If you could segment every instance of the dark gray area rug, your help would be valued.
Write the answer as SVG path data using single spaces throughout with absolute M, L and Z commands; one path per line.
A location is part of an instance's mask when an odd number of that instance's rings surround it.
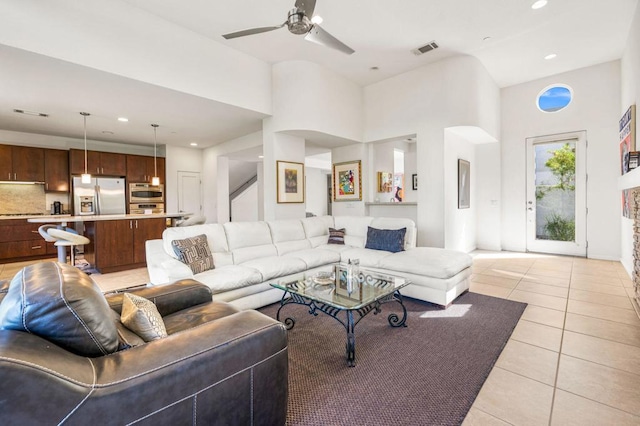
M 289 395 L 287 425 L 457 425 L 461 424 L 524 310 L 527 304 L 466 292 L 446 310 L 425 302 L 405 298 L 408 315 L 407 328 L 392 328 L 386 320 L 390 312 L 402 313 L 397 303 L 386 303 L 378 316 L 371 313 L 356 326 L 356 367 L 350 368 L 346 365 L 345 351 L 346 333 L 344 327 L 334 319 L 320 312 L 317 317 L 310 315 L 306 306 L 291 304 L 283 308 L 280 318 L 293 317 L 297 323 L 289 332 Z M 259 309 L 274 319 L 279 304 Z

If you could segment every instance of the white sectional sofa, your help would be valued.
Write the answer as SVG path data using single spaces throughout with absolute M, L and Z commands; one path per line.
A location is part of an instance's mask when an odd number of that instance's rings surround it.
M 470 256 L 461 252 L 436 248 L 416 247 L 416 228 L 414 222 L 408 219 L 340 216 L 325 216 L 300 219 L 266 222 L 231 222 L 224 224 L 207 224 L 166 229 L 161 240 L 146 241 L 146 258 L 151 284 L 160 285 L 187 278 L 198 280 L 212 289 L 213 299 L 230 302 L 242 309 L 255 309 L 281 300 L 282 291 L 271 287 L 269 283 L 286 280 L 295 280 L 320 270 L 330 270 L 333 263 L 359 259 L 361 267 L 406 277 L 413 283 L 401 290 L 403 295 L 441 305 L 446 307 L 458 296 L 469 288 L 472 261 Z M 189 267 L 177 259 L 170 241 L 205 234 L 213 256 L 215 268 L 194 275 Z M 365 248 L 368 227 L 380 229 L 406 229 L 404 250 L 396 253 Z M 344 245 L 327 244 L 330 228 L 345 228 Z

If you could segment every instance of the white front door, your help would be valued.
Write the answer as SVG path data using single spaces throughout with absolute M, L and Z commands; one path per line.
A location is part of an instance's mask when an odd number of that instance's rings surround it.
M 586 149 L 587 145 L 586 132 L 582 131 L 541 137 L 527 138 L 527 197 L 526 201 L 527 231 L 527 251 L 579 256 L 587 257 L 586 226 Z
M 197 216 L 202 214 L 201 182 L 200 173 L 194 172 L 178 171 L 178 211 L 181 213 L 191 213 Z

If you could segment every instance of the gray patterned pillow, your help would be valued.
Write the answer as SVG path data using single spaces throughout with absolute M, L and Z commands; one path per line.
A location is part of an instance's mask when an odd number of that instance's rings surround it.
M 337 229 L 331 228 L 330 226 L 329 231 L 329 235 L 328 244 L 333 244 L 344 245 L 345 228 Z
M 123 300 L 121 318 L 122 324 L 142 338 L 146 342 L 163 338 L 168 336 L 163 320 L 154 303 L 149 300 L 142 297 L 128 293 L 124 293 Z
M 180 261 L 189 266 L 194 274 L 197 274 L 214 268 L 214 262 L 212 254 L 208 244 L 206 235 L 202 234 L 197 236 L 192 237 L 181 240 L 174 240 L 171 242 L 174 252 Z

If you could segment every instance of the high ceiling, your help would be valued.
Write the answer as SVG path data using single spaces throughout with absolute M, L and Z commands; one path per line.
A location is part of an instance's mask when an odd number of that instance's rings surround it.
M 316 13 L 324 18 L 321 27 L 356 51 L 352 56 L 310 42 L 283 29 L 227 41 L 220 35 L 248 28 L 281 25 L 295 0 L 245 0 L 227 1 L 193 0 L 182 2 L 171 0 L 123 0 L 124 4 L 172 23 L 167 28 L 178 26 L 269 63 L 297 59 L 315 62 L 344 76 L 362 87 L 454 55 L 466 54 L 478 57 L 500 88 L 595 64 L 620 59 L 638 0 L 549 0 L 547 6 L 537 10 L 531 8 L 532 0 L 353 0 L 347 1 L 317 0 Z M 142 144 L 153 144 L 150 122 L 159 122 L 158 143 L 187 146 L 194 141 L 205 147 L 259 130 L 263 114 L 202 98 L 0 44 L 0 129 L 82 138 L 82 121 L 78 111 L 90 111 L 89 138 L 98 140 Z M 96 15 L 109 13 L 109 7 L 97 0 L 82 7 Z M 433 40 L 441 47 L 417 57 L 410 51 Z M 13 108 L 47 112 L 51 116 L 47 119 L 15 114 Z M 323 140 L 319 134 L 316 143 L 323 146 L 341 144 L 338 140 Z M 128 116 L 130 123 L 117 123 L 113 117 Z M 556 59 L 544 60 L 545 55 L 557 54 Z M 39 7 L 36 1 L 25 2 L 31 7 Z M 47 43 L 47 33 L 41 35 L 43 45 Z M 28 21 L 29 8 L 25 5 L 24 15 Z M 37 31 L 26 25 L 26 31 Z M 58 0 L 63 7 L 67 1 Z

